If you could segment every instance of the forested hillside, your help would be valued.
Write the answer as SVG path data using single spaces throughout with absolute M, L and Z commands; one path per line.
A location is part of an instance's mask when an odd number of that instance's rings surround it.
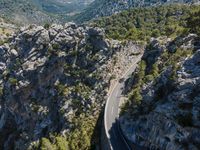
M 77 16 L 76 20 L 79 22 L 89 21 L 89 20 L 100 17 L 107 16 L 121 12 L 121 11 L 130 9 L 134 7 L 153 7 L 161 5 L 165 5 L 177 3 L 182 4 L 195 4 L 199 3 L 199 0 L 96 0 L 87 7 L 85 11 L 84 11 L 79 15 Z
M 195 12 L 199 10 L 199 6 L 176 5 L 170 5 L 168 6 L 163 6 L 151 8 L 134 8 L 128 11 L 125 11 L 121 13 L 114 15 L 110 17 L 106 17 L 96 20 L 91 24 L 94 26 L 98 26 L 104 28 L 108 37 L 111 38 L 115 39 L 124 40 L 126 39 L 131 40 L 148 41 L 151 37 L 155 37 L 164 36 L 171 37 L 173 38 L 177 36 L 188 32 L 188 30 L 186 24 L 189 18 L 190 18 L 189 15 L 193 12 Z M 193 16 L 193 17 L 195 21 L 195 16 Z
M 0 0 L 0 16 L 6 18 L 7 20 L 11 20 L 16 23 L 21 24 L 36 23 L 40 24 L 41 23 L 48 22 L 52 22 L 53 21 L 51 16 L 48 14 L 47 14 L 38 8 L 36 6 L 32 0 L 14 0 L 16 1 L 10 0 Z
M 0 13 L 3 17 L 0 22 L 0 127 L 0 149 L 41 150 L 98 150 L 107 144 L 101 139 L 110 137 L 101 132 L 104 118 L 105 106 L 110 93 L 118 88 L 124 94 L 114 93 L 119 98 L 121 106 L 111 104 L 111 110 L 121 110 L 117 130 L 121 127 L 120 134 L 129 142 L 135 143 L 147 149 L 158 150 L 200 150 L 200 144 L 200 69 L 200 5 L 170 4 L 176 1 L 167 1 L 169 5 L 163 5 L 166 1 L 158 0 L 123 0 L 107 0 L 104 7 L 105 0 L 96 1 L 90 5 L 91 11 L 87 11 L 79 21 L 89 20 L 97 15 L 104 16 L 104 12 L 98 12 L 102 7 L 112 15 L 94 20 L 80 25 L 70 22 L 60 25 L 52 22 L 65 21 L 65 12 L 70 14 L 70 9 L 75 12 L 80 11 L 79 7 L 73 8 L 80 0 L 74 1 L 70 0 L 68 6 L 62 6 L 68 2 L 63 0 L 51 1 L 0 0 Z M 29 24 L 23 27 L 15 26 L 13 22 Z M 91 2 L 90 0 L 79 5 L 83 8 Z M 191 4 L 198 1 L 177 1 Z M 133 72 L 131 76 L 127 75 L 128 81 L 124 76 L 128 72 Z M 132 66 L 137 67 L 135 71 L 129 70 Z M 136 60 L 141 60 L 137 65 Z
M 196 7 L 190 7 L 190 13 L 180 20 L 177 18 L 179 21 L 179 25 L 184 30 L 177 30 L 182 32 L 177 32 L 170 34 L 159 32 L 159 37 L 153 36 L 157 38 L 151 38 L 147 44 L 145 52 L 136 70 L 126 83 L 124 93 L 126 97 L 126 103 L 123 105 L 120 119 L 121 127 L 126 138 L 132 142 L 140 145 L 145 148 L 160 149 L 172 150 L 183 149 L 183 150 L 187 149 L 198 150 L 200 143 L 200 125 L 199 118 L 200 114 L 199 103 L 200 105 L 199 96 L 199 75 L 200 69 L 199 65 L 200 55 L 200 29 L 199 25 L 200 21 L 200 9 Z M 173 27 L 176 22 L 175 20 L 169 24 Z
M 52 22 L 57 23 L 61 23 L 65 22 L 71 18 L 71 17 L 77 13 L 79 13 L 89 5 L 93 0 L 62 0 L 12 0 L 0 0 L 0 16 L 11 20 L 14 22 L 21 24 L 28 24 L 30 23 L 43 24 L 47 22 L 52 23 Z

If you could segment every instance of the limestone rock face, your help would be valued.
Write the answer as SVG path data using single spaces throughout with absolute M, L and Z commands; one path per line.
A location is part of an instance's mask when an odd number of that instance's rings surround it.
M 156 55 L 152 55 L 152 53 L 148 53 L 150 50 L 145 54 L 143 58 L 147 63 L 147 73 L 150 69 L 152 64 L 156 63 L 161 66 L 163 70 L 153 81 L 145 82 L 141 88 L 142 102 L 138 107 L 132 105 L 132 109 L 123 115 L 120 119 L 122 128 L 127 138 L 131 141 L 145 147 L 153 149 L 172 150 L 181 150 L 192 149 L 196 150 L 199 149 L 200 141 L 200 107 L 199 109 L 200 103 L 199 87 L 200 79 L 200 68 L 199 64 L 200 56 L 200 52 L 198 43 L 199 39 L 196 35 L 187 35 L 189 36 L 176 38 L 174 41 L 169 41 L 163 44 L 163 45 L 158 42 L 152 41 L 153 48 L 152 51 L 157 51 Z M 163 53 L 166 53 L 167 50 L 170 54 L 168 60 L 172 57 L 178 57 L 174 61 L 176 64 L 171 63 L 169 66 L 162 66 L 165 62 Z M 189 51 L 193 52 L 188 55 L 182 54 L 177 54 L 177 49 L 180 49 L 186 53 Z M 131 79 L 128 84 L 129 88 L 135 83 Z M 178 65 L 177 70 L 173 71 L 174 65 Z M 172 51 L 172 45 L 177 48 Z M 166 47 L 161 51 L 159 47 Z M 151 56 L 155 56 L 153 60 Z
M 41 26 L 32 25 L 22 28 L 6 43 L 0 46 L 0 136 L 0 149 L 26 149 L 30 147 L 31 143 L 36 142 L 43 137 L 47 136 L 51 133 L 65 134 L 71 130 L 74 126 L 73 119 L 81 116 L 81 114 L 97 117 L 105 102 L 110 81 L 118 71 L 120 66 L 122 71 L 131 64 L 136 56 L 130 54 L 143 51 L 143 47 L 133 43 L 126 43 L 124 47 L 120 42 L 106 39 L 103 30 L 98 28 L 93 28 L 85 26 L 79 26 L 73 23 L 69 23 L 63 26 L 54 24 L 47 29 Z M 119 78 L 121 71 L 115 79 Z

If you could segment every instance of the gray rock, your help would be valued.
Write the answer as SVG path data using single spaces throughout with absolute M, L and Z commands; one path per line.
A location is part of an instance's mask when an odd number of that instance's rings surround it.
M 200 114 L 200 96 L 199 92 L 200 76 L 200 67 L 199 63 L 200 57 L 200 51 L 196 50 L 190 57 L 186 56 L 182 56 L 183 58 L 178 59 L 176 63 L 180 66 L 175 73 L 176 75 L 173 80 L 171 79 L 172 71 L 171 65 L 165 66 L 159 75 L 153 82 L 150 81 L 145 83 L 141 88 L 141 94 L 143 98 L 140 106 L 132 106 L 120 119 L 122 129 L 126 137 L 131 141 L 147 148 L 169 150 L 184 150 L 189 148 L 198 150 L 200 141 L 199 142 L 200 124 L 199 118 Z M 163 46 L 160 43 L 158 39 L 152 39 L 151 47 L 161 54 L 156 54 L 156 58 L 150 53 L 146 52 L 143 58 L 147 62 L 147 72 L 154 62 L 162 66 L 165 62 L 161 57 L 163 52 L 162 47 L 164 47 L 173 55 L 174 52 L 172 47 L 179 47 L 186 51 L 194 47 L 194 41 L 197 35 L 187 35 L 189 36 L 176 38 L 175 41 L 166 42 Z M 133 87 L 134 81 L 130 80 L 127 89 Z
M 18 56 L 18 53 L 15 49 L 11 49 L 11 54 L 16 57 Z
M 10 137 L 0 140 L 0 150 L 2 145 L 6 145 L 8 149 L 18 148 L 21 144 L 25 146 L 19 148 L 24 150 L 36 143 L 38 143 L 38 139 L 45 137 L 50 133 L 62 134 L 64 129 L 69 133 L 73 128 L 75 124 L 74 120 L 82 116 L 76 115 L 81 113 L 85 114 L 93 119 L 99 114 L 104 105 L 110 83 L 110 79 L 114 74 L 118 79 L 130 64 L 133 63 L 136 57 L 130 54 L 136 51 L 141 51 L 142 47 L 127 43 L 126 48 L 118 41 L 113 41 L 105 38 L 103 29 L 98 28 L 92 29 L 91 27 L 79 26 L 73 23 L 69 23 L 64 26 L 53 24 L 48 29 L 44 29 L 44 27 L 33 25 L 23 28 L 11 38 L 11 42 L 0 46 L 0 73 L 3 73 L 0 77 L 0 84 L 3 89 L 4 102 L 0 102 L 0 137 Z M 121 72 L 118 70 L 123 65 Z M 115 62 L 112 60 L 115 56 Z

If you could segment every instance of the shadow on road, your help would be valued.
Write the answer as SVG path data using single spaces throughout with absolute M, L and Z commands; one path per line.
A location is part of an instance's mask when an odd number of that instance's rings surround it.
M 135 144 L 130 142 L 129 140 L 124 137 L 122 131 L 120 127 L 119 122 L 116 118 L 115 121 L 112 125 L 111 129 L 109 130 L 110 140 L 111 144 L 113 148 L 113 150 L 148 150 L 148 149 Z

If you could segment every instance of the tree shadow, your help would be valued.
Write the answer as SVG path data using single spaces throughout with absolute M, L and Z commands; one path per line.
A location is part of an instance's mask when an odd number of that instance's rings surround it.
M 110 139 L 109 139 L 112 146 L 113 150 L 148 150 L 148 148 L 143 147 L 137 144 L 132 142 L 125 137 L 122 130 L 120 126 L 119 120 L 117 119 L 115 119 L 115 121 L 112 125 L 111 129 L 109 131 Z
M 95 125 L 94 131 L 90 142 L 92 143 L 91 150 L 103 150 L 102 145 L 101 147 L 103 133 L 103 129 L 101 128 L 103 128 L 104 118 L 104 109 L 102 109 L 98 117 L 97 121 Z

